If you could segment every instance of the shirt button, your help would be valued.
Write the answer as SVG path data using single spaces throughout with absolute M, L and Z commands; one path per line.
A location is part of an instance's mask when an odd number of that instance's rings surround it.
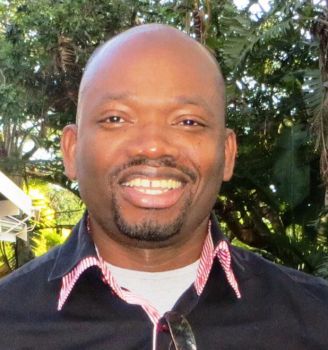
M 158 325 L 158 331 L 161 332 L 169 332 L 169 328 L 166 322 L 164 321 L 165 322 L 160 322 Z

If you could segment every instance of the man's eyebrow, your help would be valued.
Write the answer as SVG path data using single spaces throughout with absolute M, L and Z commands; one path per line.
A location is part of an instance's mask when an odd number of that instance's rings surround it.
M 209 114 L 213 114 L 213 112 L 210 107 L 207 101 L 200 96 L 179 96 L 175 98 L 174 97 L 174 101 L 179 104 L 186 105 L 192 105 L 199 106 L 205 109 Z

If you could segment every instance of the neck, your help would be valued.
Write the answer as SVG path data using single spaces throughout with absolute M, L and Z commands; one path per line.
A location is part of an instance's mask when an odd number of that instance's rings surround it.
M 205 239 L 207 234 L 208 226 L 208 218 L 205 219 L 197 229 L 192 232 L 180 233 L 178 239 L 164 247 L 147 248 L 138 246 L 135 240 L 131 240 L 131 242 L 117 240 L 113 236 L 103 232 L 94 222 L 91 222 L 91 230 L 93 239 L 98 249 L 100 256 L 106 261 L 113 265 L 124 268 L 141 271 L 156 272 L 171 270 L 186 266 L 196 261 L 200 257 Z

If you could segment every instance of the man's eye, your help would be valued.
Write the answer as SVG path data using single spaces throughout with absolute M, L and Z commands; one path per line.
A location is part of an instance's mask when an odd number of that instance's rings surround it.
M 191 119 L 185 119 L 181 121 L 180 124 L 184 126 L 202 126 L 202 124 L 195 120 Z
M 107 117 L 104 121 L 108 123 L 120 123 L 124 122 L 124 119 L 122 117 L 114 115 Z

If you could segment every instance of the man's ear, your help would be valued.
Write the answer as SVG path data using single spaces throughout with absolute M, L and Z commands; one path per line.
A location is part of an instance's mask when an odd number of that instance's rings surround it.
M 233 130 L 229 129 L 226 129 L 225 150 L 225 163 L 224 170 L 223 181 L 229 181 L 233 174 L 234 167 L 235 163 L 235 159 L 237 154 L 237 149 L 236 136 Z
M 71 180 L 76 180 L 76 156 L 77 134 L 77 124 L 71 124 L 66 126 L 63 130 L 61 141 L 61 149 L 63 156 L 65 171 L 66 176 Z

